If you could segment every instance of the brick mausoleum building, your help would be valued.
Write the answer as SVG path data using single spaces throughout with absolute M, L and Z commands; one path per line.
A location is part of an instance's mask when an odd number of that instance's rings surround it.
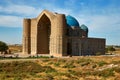
M 105 54 L 105 39 L 99 38 L 89 38 L 88 35 L 88 30 L 87 26 L 83 25 L 79 25 L 79 22 L 73 17 L 69 15 L 67 16 L 64 14 L 53 13 L 46 10 L 44 10 L 38 17 L 30 19 L 24 19 L 23 24 L 23 54 L 29 54 L 33 55 L 40 54 L 49 54 L 53 56 L 58 57 L 70 55 L 74 56 L 89 55 L 94 55 L 97 53 Z

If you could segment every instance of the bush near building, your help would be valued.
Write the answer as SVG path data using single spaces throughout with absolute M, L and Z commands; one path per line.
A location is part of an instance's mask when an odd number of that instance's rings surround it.
M 0 41 L 0 52 L 3 53 L 7 53 L 8 47 L 8 45 L 4 42 Z

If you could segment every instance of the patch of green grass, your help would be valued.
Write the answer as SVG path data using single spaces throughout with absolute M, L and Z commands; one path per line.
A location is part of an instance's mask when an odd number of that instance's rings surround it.
M 67 60 L 63 59 L 56 59 L 55 63 L 54 61 L 54 66 L 59 67 L 61 66 L 59 65 L 66 63 Z
M 43 68 L 46 70 L 43 72 L 47 73 L 58 72 L 56 70 L 49 66 L 44 66 Z
M 91 59 L 87 58 L 80 58 L 75 62 L 78 64 L 86 62 L 93 62 Z
M 99 76 L 105 77 L 109 77 L 114 76 L 114 72 L 112 68 L 104 70 L 99 73 Z
M 60 62 L 56 62 L 55 64 L 54 62 L 54 66 L 59 67 L 60 66 Z
M 104 61 L 100 61 L 96 64 L 100 67 L 103 66 L 106 64 L 108 64 Z
M 101 71 L 96 71 L 92 72 L 92 75 L 97 76 L 103 77 L 106 78 L 113 76 L 114 76 L 114 69 L 112 68 L 108 68 L 110 69 L 106 69 Z
M 66 62 L 64 66 L 62 67 L 65 68 L 75 68 L 77 66 L 74 65 L 74 61 L 72 60 L 67 62 Z

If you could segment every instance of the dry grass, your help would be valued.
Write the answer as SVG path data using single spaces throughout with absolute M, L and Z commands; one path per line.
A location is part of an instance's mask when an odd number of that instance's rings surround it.
M 120 54 L 120 48 L 116 48 L 115 54 Z
M 0 80 L 120 80 L 120 56 L 80 56 L 82 57 L 78 57 L 62 58 L 48 58 L 42 59 L 44 58 L 34 59 L 25 59 L 7 60 L 0 60 Z M 18 52 L 22 50 L 22 47 L 20 46 L 9 46 L 9 48 L 14 54 L 14 52 Z M 120 49 L 116 49 L 115 54 L 119 54 L 120 53 Z
M 5 61 L 0 61 L 0 80 L 119 80 L 120 78 L 120 57 L 108 56 L 87 56 L 85 57 L 80 57 L 62 58 L 50 58 L 42 59 L 44 58 L 39 59 L 35 59 L 25 60 L 27 59 L 21 60 L 17 60 Z
M 22 46 L 20 45 L 10 45 L 8 46 L 10 51 L 12 52 L 10 53 L 15 53 L 22 52 Z

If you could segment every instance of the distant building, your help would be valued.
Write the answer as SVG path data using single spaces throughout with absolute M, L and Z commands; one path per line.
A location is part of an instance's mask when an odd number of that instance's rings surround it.
M 79 22 L 73 17 L 69 15 L 67 16 L 64 14 L 53 13 L 46 10 L 44 10 L 37 18 L 29 19 L 24 19 L 23 26 L 23 54 L 29 54 L 33 55 L 40 54 L 49 54 L 53 56 L 58 57 L 70 55 L 74 56 L 89 55 L 95 55 L 96 53 L 105 54 L 105 39 L 99 38 L 88 38 L 88 31 L 89 31 L 87 26 L 83 25 L 79 25 Z

